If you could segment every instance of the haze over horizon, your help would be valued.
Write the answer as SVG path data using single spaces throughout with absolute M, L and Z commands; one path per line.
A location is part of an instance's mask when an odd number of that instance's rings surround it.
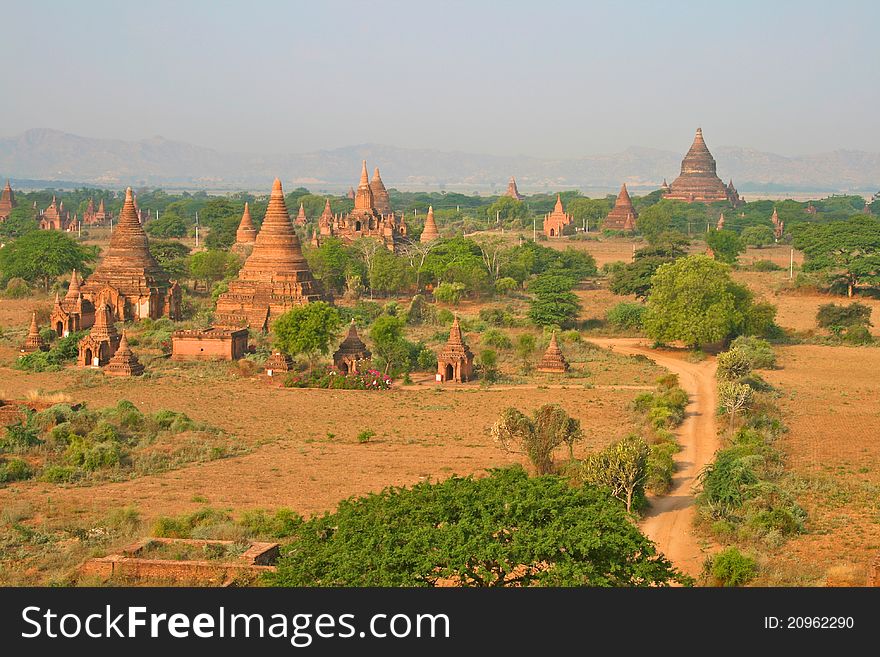
M 684 152 L 699 124 L 711 147 L 736 146 L 792 156 L 838 150 L 880 151 L 875 115 L 880 99 L 880 85 L 873 84 L 880 45 L 871 30 L 880 20 L 880 4 L 866 2 L 695 3 L 524 2 L 423 4 L 374 0 L 370 2 L 291 3 L 256 0 L 245 10 L 231 3 L 208 2 L 123 4 L 94 0 L 76 3 L 45 0 L 8 6 L 4 12 L 5 35 L 0 44 L 8 93 L 0 110 L 0 137 L 40 126 L 91 137 L 136 140 L 158 136 L 228 152 L 301 153 L 367 143 L 506 156 L 570 158 L 622 151 L 631 146 Z

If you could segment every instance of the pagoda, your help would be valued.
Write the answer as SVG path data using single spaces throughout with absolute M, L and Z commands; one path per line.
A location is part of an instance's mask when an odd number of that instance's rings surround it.
M 284 199 L 281 181 L 276 177 L 262 225 L 254 243 L 252 252 L 247 258 L 236 280 L 230 281 L 228 292 L 221 294 L 217 302 L 216 317 L 218 326 L 237 328 L 248 326 L 255 330 L 268 331 L 270 324 L 279 316 L 292 308 L 325 298 L 318 284 L 313 277 L 302 253 L 301 245 L 290 218 Z
M 16 206 L 14 194 L 9 181 L 7 178 L 6 184 L 0 196 L 0 221 L 7 219 L 12 211 Z
M 81 288 L 81 281 L 76 271 L 73 270 L 68 290 L 64 298 L 60 299 L 57 294 L 50 316 L 50 325 L 58 337 L 65 337 L 72 333 L 90 328 L 95 322 L 95 309 L 93 303 L 84 297 Z
M 547 238 L 560 237 L 564 234 L 569 234 L 574 232 L 573 218 L 570 214 L 565 213 L 561 199 L 561 195 L 558 194 L 556 203 L 553 211 L 544 216 L 543 230 Z
M 723 230 L 725 225 L 725 219 L 724 214 L 725 213 L 721 212 L 716 224 L 716 230 L 719 231 Z
M 165 316 L 177 320 L 180 316 L 181 290 L 178 284 L 170 281 L 168 276 L 149 251 L 147 237 L 136 212 L 131 188 L 128 188 L 118 222 L 113 231 L 107 251 L 101 262 L 82 287 L 83 296 L 97 308 L 108 305 L 117 321 L 137 320 L 146 318 L 155 319 Z
M 716 174 L 716 162 L 709 151 L 703 138 L 702 129 L 698 128 L 692 145 L 682 161 L 680 175 L 671 184 L 668 191 L 663 194 L 663 198 L 683 201 L 688 203 L 695 202 L 709 203 L 726 201 L 735 207 L 743 203 L 733 185 L 732 181 L 726 186 Z
M 614 207 L 606 217 L 602 225 L 603 230 L 609 230 L 629 232 L 635 231 L 638 214 L 634 207 L 625 183 L 623 183 L 616 200 Z
M 291 357 L 277 350 L 269 356 L 265 362 L 264 367 L 266 375 L 271 377 L 277 374 L 285 373 L 291 370 L 293 365 L 293 361 Z
M 466 344 L 464 343 L 458 317 L 455 316 L 448 341 L 438 355 L 438 370 L 435 378 L 437 382 L 465 382 L 473 379 L 473 361 L 474 355 Z
M 24 345 L 20 349 L 21 353 L 33 353 L 39 351 L 47 351 L 48 347 L 42 337 L 41 337 L 36 319 L 36 315 L 35 311 L 32 315 L 32 319 Z
M 95 322 L 90 334 L 80 341 L 78 347 L 79 351 L 78 362 L 81 367 L 99 367 L 107 364 L 116 352 L 120 344 L 120 337 L 115 328 L 113 312 L 111 306 L 103 305 L 97 308 Z
M 546 350 L 541 359 L 537 368 L 537 372 L 550 373 L 566 373 L 570 367 L 558 345 L 556 333 L 554 332 Z
M 523 200 L 525 197 L 520 194 L 517 188 L 515 177 L 511 176 L 506 190 L 503 196 L 514 198 L 516 200 Z
M 57 230 L 62 231 L 67 228 L 68 215 L 64 209 L 63 202 L 59 203 L 54 194 L 51 203 L 45 210 L 41 212 L 39 219 L 39 227 L 43 230 Z
M 375 167 L 373 177 L 370 186 L 373 197 L 375 209 L 382 215 L 388 215 L 392 214 L 389 195 L 381 178 L 379 168 Z
M 141 376 L 144 372 L 144 367 L 139 361 L 130 348 L 127 339 L 125 331 L 123 331 L 122 336 L 118 348 L 104 369 L 104 373 L 111 376 Z
M 350 187 L 346 195 L 346 197 L 350 200 L 354 200 L 356 196 L 353 187 L 350 186 Z
M 249 210 L 248 202 L 245 202 L 243 214 L 236 232 L 236 244 L 251 244 L 255 242 L 257 234 L 256 228 L 254 226 Z
M 304 226 L 307 222 L 307 218 L 304 209 L 303 203 L 301 203 L 299 209 L 297 216 L 294 222 L 298 226 Z
M 370 181 L 365 159 L 362 164 L 361 178 L 354 199 L 354 208 L 350 213 L 336 214 L 330 213 L 328 203 L 319 221 L 318 244 L 322 238 L 337 237 L 349 243 L 363 237 L 378 239 L 390 250 L 396 253 L 401 251 L 406 242 L 407 228 L 403 217 L 397 217 L 387 204 L 387 193 L 380 179 L 378 189 L 380 204 L 391 212 L 385 214 L 379 210 L 373 185 Z
M 435 240 L 439 238 L 439 232 L 435 220 L 433 208 L 434 207 L 430 206 L 429 207 L 423 230 L 420 237 L 420 242 L 425 243 Z
M 354 319 L 352 319 L 346 336 L 340 344 L 337 350 L 333 355 L 333 364 L 342 374 L 357 373 L 363 372 L 363 364 L 371 359 L 371 353 L 364 342 L 359 337 Z
M 776 207 L 775 206 L 771 217 L 771 221 L 773 225 L 773 230 L 774 236 L 776 243 L 781 238 L 784 232 L 784 221 L 779 218 Z

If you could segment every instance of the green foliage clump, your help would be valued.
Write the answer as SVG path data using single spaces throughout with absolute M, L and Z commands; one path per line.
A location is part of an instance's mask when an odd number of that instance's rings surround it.
M 482 334 L 480 340 L 482 344 L 500 349 L 512 349 L 513 343 L 508 334 L 496 329 L 489 329 Z
M 568 416 L 562 407 L 556 404 L 544 404 L 535 410 L 530 418 L 514 408 L 506 408 L 499 419 L 491 428 L 491 435 L 504 451 L 525 454 L 529 459 L 539 475 L 548 474 L 554 471 L 553 451 L 564 444 L 568 446 L 569 457 L 573 459 L 573 446 L 584 438 L 579 421 Z
M 479 318 L 491 326 L 498 327 L 512 327 L 517 325 L 517 321 L 513 314 L 507 310 L 496 307 L 482 308 L 479 312 Z
M 767 259 L 755 260 L 751 265 L 751 270 L 758 272 L 766 272 L 781 271 L 783 268 L 772 261 Z
M 0 483 L 7 483 L 29 479 L 33 476 L 34 472 L 28 463 L 21 459 L 14 458 L 0 461 Z
M 86 335 L 88 331 L 80 331 L 56 340 L 47 352 L 39 351 L 20 356 L 12 365 L 16 369 L 31 372 L 58 371 L 64 365 L 74 361 L 78 355 L 78 342 Z
M 621 302 L 609 309 L 606 314 L 606 319 L 609 324 L 616 329 L 621 330 L 642 330 L 646 308 L 643 304 L 637 303 L 633 303 Z
M 736 350 L 747 358 L 749 363 L 753 369 L 773 369 L 776 365 L 776 355 L 770 343 L 763 339 L 752 336 L 738 336 L 730 345 L 730 350 Z
M 651 449 L 640 436 L 630 435 L 608 446 L 600 452 L 589 455 L 581 464 L 580 479 L 586 483 L 608 489 L 614 497 L 625 503 L 627 511 L 640 508 L 646 503 L 644 492 L 649 473 L 648 468 Z
M 291 542 L 285 547 L 276 572 L 265 575 L 268 583 L 275 586 L 435 586 L 451 581 L 464 586 L 664 586 L 674 582 L 687 582 L 634 526 L 620 503 L 594 487 L 573 488 L 565 479 L 555 476 L 529 477 L 520 467 L 491 471 L 487 478 L 453 477 L 437 483 L 421 483 L 409 488 L 391 488 L 341 502 L 334 512 L 308 519 L 293 530 Z
M 837 337 L 846 335 L 855 329 L 858 336 L 860 328 L 867 330 L 872 325 L 870 320 L 873 308 L 864 304 L 854 302 L 846 306 L 831 303 L 820 305 L 816 317 L 818 326 L 827 330 Z
M 151 534 L 155 537 L 162 538 L 192 538 L 194 532 L 203 527 L 229 522 L 233 519 L 227 512 L 206 508 L 184 516 L 176 517 L 160 516 L 154 523 Z
M 718 355 L 717 362 L 716 376 L 719 381 L 740 381 L 751 373 L 752 369 L 751 360 L 745 352 L 738 348 L 731 347 L 730 349 Z
M 581 306 L 577 296 L 571 291 L 577 281 L 573 277 L 559 273 L 546 273 L 530 281 L 528 291 L 534 295 L 529 312 L 529 318 L 534 324 L 544 327 L 563 327 L 572 323 L 578 316 Z
M 711 575 L 720 586 L 733 587 L 745 585 L 755 577 L 758 569 L 755 560 L 743 554 L 736 547 L 729 547 L 713 556 L 709 570 Z
M 6 285 L 5 294 L 6 298 L 13 299 L 19 299 L 24 298 L 30 295 L 30 289 L 27 283 L 23 278 L 14 277 L 9 279 Z
M 319 301 L 295 308 L 283 314 L 277 319 L 272 328 L 275 338 L 275 343 L 282 352 L 293 356 L 304 354 L 311 360 L 319 354 L 328 354 L 332 339 L 333 341 L 341 325 L 341 319 L 337 310 L 326 302 Z

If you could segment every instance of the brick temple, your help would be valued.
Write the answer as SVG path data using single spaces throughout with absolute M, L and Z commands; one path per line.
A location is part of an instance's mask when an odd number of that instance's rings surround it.
M 88 226 L 103 225 L 108 223 L 112 216 L 105 210 L 105 204 L 103 199 L 100 200 L 98 207 L 96 211 L 93 198 L 90 198 L 86 210 L 83 215 L 82 222 L 83 225 Z
M 551 337 L 549 344 L 538 365 L 537 372 L 563 374 L 568 371 L 569 365 L 558 345 L 555 331 Z
M 553 211 L 545 215 L 543 223 L 543 231 L 548 238 L 553 238 L 560 237 L 566 234 L 571 234 L 575 232 L 572 215 L 565 213 L 561 199 L 561 195 L 558 194 L 556 203 Z
M 191 361 L 214 360 L 231 361 L 240 359 L 247 353 L 249 336 L 247 328 L 223 328 L 212 327 L 205 329 L 178 330 L 172 333 L 172 361 Z
M 17 205 L 15 199 L 14 193 L 11 187 L 10 181 L 7 179 L 6 184 L 0 196 L 0 221 L 7 219 L 12 211 Z
M 726 186 L 716 173 L 716 162 L 709 150 L 704 140 L 701 128 L 698 128 L 692 145 L 682 161 L 680 175 L 672 183 L 664 194 L 664 198 L 683 201 L 688 203 L 695 202 L 711 203 L 725 201 L 736 207 L 743 203 L 731 181 Z
M 128 187 L 119 220 L 113 231 L 107 251 L 100 263 L 82 287 L 82 294 L 94 307 L 109 306 L 116 321 L 127 321 L 147 318 L 156 319 L 164 316 L 173 319 L 180 319 L 181 290 L 177 282 L 172 282 L 149 251 L 147 236 L 141 224 L 135 207 L 131 188 Z
M 55 301 L 50 316 L 50 326 L 59 337 L 66 337 L 71 333 L 87 329 L 93 326 L 95 319 L 95 307 L 83 294 L 81 288 L 81 281 L 75 269 L 72 274 L 70 283 L 66 294 L 62 299 L 56 294 Z
M 276 177 L 264 220 L 253 244 L 253 250 L 246 260 L 236 279 L 230 282 L 228 292 L 221 294 L 218 300 L 216 312 L 217 325 L 229 328 L 249 327 L 255 330 L 268 331 L 271 323 L 280 315 L 293 308 L 307 303 L 325 299 L 323 292 L 313 277 L 302 252 L 300 241 L 295 231 L 286 206 L 281 182 Z
M 605 218 L 602 225 L 603 230 L 610 230 L 628 232 L 635 231 L 638 214 L 634 207 L 625 183 L 624 183 L 616 199 L 614 207 L 611 211 Z
M 525 197 L 519 193 L 515 179 L 515 177 L 511 176 L 506 190 L 503 196 L 511 197 L 517 200 L 524 200 Z
M 70 218 L 69 213 L 64 207 L 63 201 L 58 201 L 54 194 L 52 200 L 48 207 L 40 212 L 39 218 L 39 228 L 42 230 L 55 230 L 62 231 L 67 230 L 70 223 Z
M 48 347 L 40 335 L 38 325 L 36 319 L 36 315 L 35 311 L 32 315 L 32 319 L 25 342 L 20 349 L 21 353 L 27 354 L 39 351 L 47 351 Z
M 438 370 L 435 378 L 437 382 L 465 382 L 473 379 L 473 361 L 474 355 L 464 342 L 458 317 L 455 316 L 448 341 L 438 355 Z
M 337 350 L 333 355 L 333 365 L 344 374 L 364 372 L 364 365 L 369 362 L 371 358 L 371 354 L 366 345 L 359 336 L 354 319 L 352 319 L 346 336 L 340 344 Z
M 125 331 L 123 331 L 118 348 L 103 370 L 106 375 L 123 377 L 138 376 L 144 374 L 144 367 L 139 361 L 130 348 Z
M 116 352 L 120 343 L 120 337 L 115 328 L 113 312 L 110 306 L 102 305 L 97 308 L 95 322 L 90 334 L 81 340 L 78 345 L 79 352 L 78 359 L 78 365 L 85 367 L 101 367 L 107 364 Z
M 424 243 L 430 242 L 439 238 L 439 234 L 434 215 L 433 207 L 429 205 L 429 208 L 422 233 L 421 232 L 420 241 Z
M 364 236 L 380 240 L 390 251 L 399 252 L 406 243 L 407 229 L 404 218 L 396 216 L 391 208 L 386 190 L 380 178 L 376 181 L 379 171 L 375 170 L 373 183 L 369 178 L 365 159 L 362 165 L 361 179 L 354 198 L 354 208 L 350 213 L 336 214 L 328 213 L 329 203 L 319 220 L 317 239 L 312 241 L 319 246 L 322 238 L 337 237 L 347 242 L 352 242 Z

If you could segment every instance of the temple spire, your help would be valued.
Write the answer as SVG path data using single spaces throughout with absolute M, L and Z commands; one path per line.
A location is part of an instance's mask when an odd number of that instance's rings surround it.
M 248 201 L 246 202 L 244 208 L 243 214 L 240 223 L 236 232 L 236 243 L 251 243 L 255 241 L 257 233 L 250 214 Z
M 374 209 L 374 198 L 369 179 L 366 160 L 362 161 L 362 170 L 359 185 L 355 195 L 355 201 L 354 210 L 371 211 Z
M 561 199 L 561 194 L 557 193 L 557 200 L 553 211 L 559 213 L 564 212 L 563 205 Z
M 433 207 L 429 205 L 429 208 L 425 223 L 420 239 L 422 243 L 433 241 L 439 237 L 439 232 L 435 220 Z

